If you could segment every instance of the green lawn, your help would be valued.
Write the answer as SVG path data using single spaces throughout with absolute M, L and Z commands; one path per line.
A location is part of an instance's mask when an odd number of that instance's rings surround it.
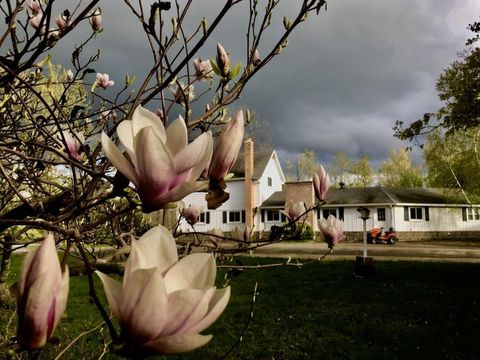
M 215 325 L 204 333 L 215 334 L 210 344 L 198 351 L 174 359 L 220 359 L 238 338 L 249 317 L 254 284 L 258 281 L 258 292 L 254 309 L 254 317 L 246 332 L 242 342 L 230 355 L 229 359 L 451 359 L 480 359 L 480 264 L 431 263 L 419 262 L 377 262 L 377 276 L 368 279 L 356 278 L 353 274 L 353 261 L 329 261 L 309 264 L 302 269 L 288 267 L 245 271 L 231 281 L 232 297 L 226 311 Z M 51 359 L 80 332 L 90 329 L 102 321 L 84 295 L 88 293 L 85 278 L 73 277 L 71 283 L 67 318 L 63 320 L 56 332 L 56 344 L 42 354 L 41 359 Z M 65 353 L 62 359 L 98 359 L 103 347 L 95 347 L 100 339 L 109 339 L 104 328 L 83 337 Z M 11 310 L 1 309 L 2 334 L 9 333 L 5 328 Z M 246 264 L 265 263 L 268 259 L 244 258 Z M 115 359 L 107 354 L 104 359 Z M 9 330 L 14 330 L 14 321 Z M 6 357 L 0 353 L 1 360 Z

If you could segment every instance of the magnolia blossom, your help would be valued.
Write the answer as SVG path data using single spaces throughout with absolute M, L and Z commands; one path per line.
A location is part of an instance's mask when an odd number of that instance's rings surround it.
M 196 74 L 196 79 L 199 80 L 205 80 L 213 77 L 213 72 L 211 64 L 209 60 L 203 61 L 200 60 L 202 59 L 194 59 L 193 62 Z
M 56 24 L 59 29 L 59 30 L 63 31 L 64 30 L 70 25 L 70 21 L 63 16 L 64 15 L 60 15 L 55 18 L 55 20 Z
M 78 160 L 81 158 L 81 154 L 82 146 L 85 141 L 84 135 L 81 133 L 74 133 L 62 132 L 66 147 L 66 151 L 69 155 Z M 60 135 L 60 140 L 62 140 L 62 138 Z
M 120 323 L 124 340 L 128 348 L 136 354 L 169 354 L 190 351 L 208 343 L 213 336 L 199 334 L 213 323 L 225 309 L 230 297 L 230 288 L 217 289 L 214 285 L 216 274 L 216 264 L 212 254 L 195 253 L 178 260 L 177 250 L 174 238 L 166 228 L 160 225 L 146 232 L 138 241 L 132 241 L 130 256 L 127 260 L 122 284 L 102 273 L 97 271 L 98 275 L 103 283 L 108 302 L 113 313 Z
M 97 8 L 94 13 L 90 16 L 89 21 L 93 31 L 97 32 L 102 30 L 102 19 L 101 12 L 99 8 Z
M 23 348 L 30 350 L 38 349 L 45 345 L 58 324 L 65 310 L 67 301 L 69 285 L 69 274 L 68 267 L 62 272 L 58 258 L 53 235 L 49 233 L 37 250 L 31 251 L 26 255 L 20 274 L 17 287 L 18 341 Z
M 246 225 L 243 229 L 237 226 L 232 230 L 231 235 L 232 239 L 233 239 L 246 242 L 250 241 L 251 229 L 247 226 Z
M 69 82 L 73 81 L 74 79 L 74 74 L 72 70 L 70 69 L 69 68 L 66 72 L 66 75 Z
M 330 184 L 330 180 L 328 175 L 322 165 L 320 168 L 317 173 L 314 174 L 313 179 L 313 184 L 315 192 L 316 198 L 321 201 L 325 201 L 326 199 Z
M 293 221 L 297 219 L 299 219 L 300 216 L 305 213 L 306 209 L 305 205 L 303 201 L 298 202 L 292 201 L 294 200 L 290 200 L 285 204 L 285 208 L 284 213 L 287 218 L 289 221 Z
M 234 164 L 238 155 L 238 153 L 242 144 L 244 133 L 244 120 L 243 113 L 240 109 L 236 114 L 235 118 L 226 125 L 221 134 L 216 141 L 215 144 L 208 174 L 210 178 L 221 181 L 230 170 Z
M 254 66 L 258 66 L 261 62 L 261 59 L 259 54 L 258 49 L 255 49 L 253 56 L 253 64 Z
M 224 234 L 222 230 L 217 228 L 213 228 L 209 233 L 209 238 L 212 244 L 217 248 L 219 245 L 224 239 Z
M 211 157 L 213 145 L 213 140 L 210 132 L 203 133 L 188 145 L 187 129 L 184 121 L 181 116 L 166 129 L 158 117 L 153 113 L 140 106 L 135 109 L 131 120 L 124 120 L 117 126 L 117 134 L 129 157 L 128 160 L 107 136 L 104 132 L 101 139 L 104 152 L 113 165 L 131 181 L 137 189 L 143 204 L 144 211 L 149 212 L 164 208 L 168 203 L 178 201 L 191 193 L 203 189 L 208 185 L 205 181 L 196 181 L 199 177 Z
M 227 76 L 229 72 L 230 68 L 230 59 L 227 53 L 223 47 L 220 43 L 217 43 L 217 54 L 216 61 L 219 69 L 220 69 L 222 76 Z
M 41 22 L 43 15 L 42 13 L 38 13 L 29 20 L 29 24 L 32 28 L 36 30 L 39 29 L 39 33 L 42 34 L 45 32 L 45 27 L 43 23 Z
M 329 215 L 328 219 L 323 219 L 323 218 L 319 220 L 319 227 L 322 234 L 329 248 L 332 249 L 335 245 L 341 241 L 343 236 L 344 222 L 338 219 L 333 215 Z
M 97 82 L 98 86 L 102 87 L 104 89 L 108 89 L 106 88 L 111 87 L 114 85 L 114 81 L 109 79 L 109 74 L 105 73 L 104 74 L 100 73 L 97 73 Z
M 194 205 L 189 205 L 188 207 L 181 210 L 181 213 L 187 222 L 189 224 L 193 226 L 194 225 L 198 222 L 200 215 L 202 211 L 202 208 Z
M 42 11 L 42 6 L 40 0 L 29 0 L 27 4 L 30 10 L 35 14 L 41 13 Z
M 185 85 L 180 81 L 179 80 L 179 84 L 175 89 L 171 90 L 174 96 L 176 102 L 184 106 L 186 102 L 191 102 L 195 97 L 194 87 L 193 84 L 189 85 Z

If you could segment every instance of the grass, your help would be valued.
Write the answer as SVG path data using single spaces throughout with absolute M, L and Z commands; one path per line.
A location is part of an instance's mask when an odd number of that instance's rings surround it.
M 356 278 L 353 274 L 353 261 L 330 261 L 308 264 L 302 269 L 287 267 L 245 271 L 231 280 L 232 298 L 226 310 L 217 323 L 205 332 L 215 334 L 210 344 L 192 353 L 170 358 L 177 359 L 220 359 L 238 338 L 249 318 L 254 284 L 259 282 L 253 319 L 244 335 L 242 343 L 230 354 L 229 359 L 402 359 L 480 359 L 480 348 L 477 343 L 480 336 L 480 264 L 465 263 L 377 262 L 377 275 L 371 278 Z M 101 322 L 92 304 L 88 303 L 86 278 L 72 277 L 67 316 L 56 331 L 56 343 L 41 354 L 41 359 L 52 359 L 79 333 L 90 329 Z M 65 353 L 62 359 L 98 359 L 104 347 L 98 345 L 109 336 L 103 328 L 83 337 Z M 7 335 L 6 323 L 12 310 L 1 309 L 2 333 Z M 242 258 L 245 264 L 265 263 L 272 260 L 254 258 Z M 104 359 L 117 359 L 108 354 Z

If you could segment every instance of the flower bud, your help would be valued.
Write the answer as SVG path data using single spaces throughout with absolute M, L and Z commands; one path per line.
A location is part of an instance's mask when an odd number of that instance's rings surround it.
M 90 16 L 89 21 L 93 31 L 98 32 L 102 30 L 103 29 L 102 24 L 102 19 L 101 12 L 100 8 L 97 8 L 94 13 Z
M 316 198 L 320 201 L 325 201 L 326 199 L 330 184 L 330 180 L 328 175 L 322 165 L 320 168 L 314 175 L 313 178 L 313 184 L 315 192 Z
M 200 207 L 193 205 L 189 205 L 188 208 L 181 209 L 181 213 L 187 222 L 189 224 L 193 226 L 194 225 L 198 222 L 202 209 Z
M 261 62 L 262 61 L 259 54 L 258 49 L 255 49 L 253 57 L 253 64 L 255 67 L 259 65 Z
M 42 12 L 42 8 L 40 0 L 29 0 L 28 2 L 28 6 L 30 10 L 31 10 L 33 14 L 38 14 Z
M 223 179 L 230 170 L 234 164 L 238 155 L 238 153 L 242 144 L 244 133 L 244 119 L 242 109 L 236 112 L 236 117 L 227 124 L 215 143 L 215 144 L 209 170 L 209 177 L 219 181 Z
M 209 233 L 209 238 L 211 242 L 215 247 L 216 248 L 218 248 L 219 244 L 224 240 L 224 234 L 222 230 L 217 228 L 213 228 Z
M 331 214 L 327 219 L 323 219 L 323 218 L 319 220 L 319 227 L 325 241 L 330 249 L 333 249 L 336 244 L 342 240 L 343 234 L 344 225 L 343 221 L 338 219 Z
M 39 33 L 42 34 L 45 32 L 45 27 L 43 23 L 41 23 L 42 15 L 42 13 L 39 13 L 34 16 L 35 17 L 30 18 L 29 23 L 29 24 L 32 28 L 36 30 L 40 28 Z
M 72 157 L 78 160 L 82 159 L 81 158 L 82 148 L 83 144 L 85 141 L 84 135 L 81 133 L 74 134 L 65 132 L 63 132 L 63 136 L 65 140 L 66 146 L 66 152 Z M 61 136 L 60 135 L 60 140 L 62 140 Z
M 223 47 L 220 43 L 217 43 L 217 54 L 216 61 L 219 69 L 220 69 L 222 76 L 227 77 L 230 69 L 230 59 L 227 53 Z
M 70 69 L 69 68 L 66 72 L 66 75 L 69 82 L 72 82 L 74 79 L 74 74 L 72 70 Z
M 205 80 L 213 77 L 213 70 L 211 64 L 209 60 L 203 61 L 200 60 L 202 59 L 194 59 L 193 62 L 196 74 L 196 79 L 205 81 Z
M 284 213 L 287 218 L 289 221 L 293 221 L 299 219 L 300 216 L 305 213 L 306 209 L 304 202 L 300 201 L 301 202 L 296 202 L 292 200 L 289 200 L 285 205 L 285 209 Z
M 55 20 L 57 26 L 60 31 L 64 31 L 70 24 L 70 21 L 62 16 L 64 15 L 60 15 L 56 17 Z
M 20 345 L 25 349 L 32 350 L 41 348 L 51 336 L 59 322 L 65 310 L 68 296 L 69 278 L 68 267 L 62 272 L 58 258 L 53 235 L 49 233 L 37 250 L 29 252 L 26 256 L 18 279 L 17 294 L 18 327 L 17 334 Z

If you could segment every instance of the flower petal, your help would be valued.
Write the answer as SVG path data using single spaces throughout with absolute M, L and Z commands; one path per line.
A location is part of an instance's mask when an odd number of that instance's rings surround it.
M 190 335 L 183 335 L 163 336 L 156 339 L 143 345 L 159 353 L 166 354 L 171 354 L 191 351 L 206 344 L 211 340 L 213 336 L 209 335 L 192 334 Z
M 121 301 L 122 297 L 122 287 L 121 283 L 102 273 L 98 271 L 94 271 L 98 276 L 102 282 L 107 299 L 111 310 L 114 316 L 118 319 L 120 319 L 119 305 Z
M 182 333 L 180 329 L 186 326 L 190 327 L 195 324 L 195 322 L 199 321 L 198 317 L 202 318 L 207 314 L 208 308 L 208 302 L 213 294 L 209 296 L 207 300 L 203 300 L 206 294 L 209 290 L 187 289 L 183 289 L 174 292 L 168 295 L 168 307 L 166 324 L 162 332 L 162 336 L 174 335 Z
M 66 308 L 69 290 L 69 271 L 68 266 L 65 266 L 65 270 L 62 275 L 61 283 L 60 283 L 56 293 L 55 300 L 55 318 L 54 322 L 53 329 L 54 330 L 60 321 L 64 313 Z
M 166 141 L 166 135 L 165 130 L 163 124 L 158 116 L 154 113 L 146 109 L 141 106 L 138 106 L 133 113 L 132 118 L 132 123 L 133 137 L 135 138 L 140 131 L 142 129 L 146 127 L 152 127 L 157 135 L 164 144 Z
M 160 269 L 156 268 L 150 269 L 139 269 L 131 273 L 123 288 L 123 296 L 120 302 L 120 323 L 122 328 L 133 341 L 137 341 L 141 343 L 157 337 L 161 334 L 163 328 L 166 320 L 166 314 L 168 302 L 163 279 Z
M 162 274 L 176 263 L 178 259 L 177 249 L 175 240 L 169 230 L 162 225 L 158 225 L 145 233 L 136 243 L 137 249 L 141 254 L 139 268 L 145 268 L 158 267 Z
M 177 186 L 168 192 L 159 195 L 155 198 L 151 200 L 143 200 L 144 204 L 148 205 L 147 207 L 158 209 L 163 208 L 167 204 L 171 202 L 175 202 L 180 200 L 192 193 L 201 190 L 206 189 L 208 185 L 208 181 L 193 181 L 183 183 Z
M 123 174 L 133 183 L 138 187 L 137 175 L 134 168 L 131 163 L 127 160 L 116 146 L 106 134 L 102 131 L 101 141 L 103 150 L 107 157 L 116 168 Z
M 169 150 L 173 156 L 180 152 L 183 148 L 187 147 L 188 143 L 187 126 L 186 128 L 185 120 L 180 115 L 166 130 L 166 145 Z
M 185 318 L 181 326 L 176 330 L 176 334 L 186 333 L 189 328 L 195 327 L 197 323 L 201 321 L 208 314 L 209 308 L 209 304 L 216 292 L 216 288 L 213 287 L 205 291 L 203 291 L 203 295 L 196 304 L 194 308 L 192 308 L 187 318 Z M 195 332 L 189 332 L 188 333 L 192 334 Z M 184 290 L 178 290 L 181 291 L 186 291 Z
M 211 287 L 214 285 L 216 274 L 216 267 L 214 258 L 212 254 L 200 253 L 196 253 L 187 256 L 183 258 L 168 271 L 165 276 L 165 283 L 167 294 L 169 294 L 175 291 L 188 288 L 201 289 L 206 289 Z
M 223 312 L 227 305 L 230 298 L 230 286 L 225 288 L 216 290 L 214 295 L 209 305 L 209 309 L 207 315 L 201 320 L 197 322 L 191 327 L 183 330 L 188 334 L 192 334 L 201 332 L 210 326 L 214 322 L 218 319 L 218 318 Z
M 139 181 L 139 189 L 142 195 L 153 197 L 168 191 L 171 179 L 174 175 L 174 166 L 172 158 L 168 150 L 165 145 L 155 133 L 152 127 L 147 127 L 140 130 L 134 141 L 134 145 L 137 161 L 137 170 Z
M 203 133 L 174 157 L 175 167 L 176 174 L 180 174 L 193 168 L 200 163 L 200 170 L 194 179 L 192 175 L 188 180 L 196 180 L 200 175 L 205 168 L 207 164 L 208 158 L 206 158 L 206 154 L 208 154 L 208 150 L 212 149 L 211 145 L 212 138 L 210 133 Z
M 124 120 L 118 124 L 117 129 L 116 129 L 118 137 L 121 143 L 127 151 L 132 158 L 132 153 L 134 153 L 133 141 L 134 137 L 133 136 L 132 121 L 130 120 Z

